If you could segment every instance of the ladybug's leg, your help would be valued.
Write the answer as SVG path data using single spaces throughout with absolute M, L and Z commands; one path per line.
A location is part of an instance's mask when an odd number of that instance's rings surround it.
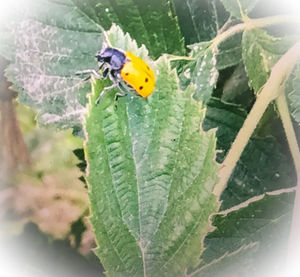
M 127 95 L 127 93 L 119 93 L 119 92 L 115 94 L 115 96 L 114 101 L 117 102 L 120 97 L 123 97 Z
M 96 70 L 92 69 L 85 70 L 76 72 L 75 74 L 78 75 L 82 75 L 89 74 L 89 76 L 84 79 L 84 81 L 89 80 L 91 77 L 91 75 L 95 76 L 93 77 L 97 79 L 102 79 L 106 77 L 109 71 L 109 67 L 108 69 L 107 67 L 103 73 L 103 76 L 100 75 L 99 72 L 101 70 L 105 63 L 102 63 L 99 65 L 98 72 Z
M 78 75 L 82 75 L 89 74 L 89 76 L 84 79 L 85 81 L 91 78 L 91 74 L 92 75 L 97 79 L 102 79 L 102 76 L 95 70 L 82 70 L 84 71 L 79 71 L 74 74 Z
M 109 68 L 107 68 L 103 71 L 103 75 L 102 73 L 104 80 L 106 78 L 109 72 Z
M 100 94 L 95 103 L 96 105 L 99 104 L 99 103 L 105 94 L 110 90 L 118 86 L 118 82 L 113 83 L 111 86 L 108 87 L 105 87 Z
M 110 68 L 106 68 L 104 72 L 103 71 L 103 75 L 104 79 L 109 73 L 109 76 L 111 80 L 113 83 L 112 85 L 103 89 L 98 98 L 96 101 L 96 104 L 100 104 L 99 103 L 105 94 L 110 90 L 118 86 L 122 89 L 120 81 L 120 75 L 119 70 L 111 70 Z M 114 102 L 116 102 L 116 99 L 121 96 L 124 96 L 124 94 L 122 94 L 118 92 L 119 93 L 116 93 Z
M 114 105 L 116 109 L 117 107 L 117 103 L 118 99 L 127 95 L 128 93 L 128 92 L 124 87 L 121 81 L 118 85 L 120 89 L 119 92 L 116 93 L 114 99 Z
M 120 97 L 123 97 L 127 95 L 127 93 L 122 93 L 118 92 L 115 94 L 114 101 L 114 107 L 117 108 L 117 102 Z

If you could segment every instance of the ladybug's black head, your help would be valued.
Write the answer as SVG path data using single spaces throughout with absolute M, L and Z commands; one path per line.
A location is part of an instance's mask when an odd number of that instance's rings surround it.
M 106 63 L 110 65 L 111 69 L 118 70 L 120 70 L 123 66 L 125 62 L 126 58 L 124 53 L 120 50 L 115 48 L 107 47 L 105 48 L 104 48 L 96 54 L 96 57 L 99 63 Z
M 106 47 L 108 48 L 105 48 L 100 51 L 96 54 L 96 59 L 97 57 L 98 62 L 107 62 L 109 63 L 113 54 L 113 48 L 112 48 Z

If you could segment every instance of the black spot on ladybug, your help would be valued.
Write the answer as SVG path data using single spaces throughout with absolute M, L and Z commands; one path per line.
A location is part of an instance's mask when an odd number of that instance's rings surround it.
M 127 72 L 124 74 L 127 76 L 130 74 Z
M 145 82 L 148 82 L 148 78 L 145 78 Z
M 143 86 L 141 86 L 140 85 L 139 90 L 142 90 L 143 88 Z

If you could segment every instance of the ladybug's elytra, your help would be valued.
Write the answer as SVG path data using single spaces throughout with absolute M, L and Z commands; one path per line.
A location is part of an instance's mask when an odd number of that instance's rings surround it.
M 155 76 L 153 70 L 140 58 L 128 51 L 126 53 L 119 49 L 110 47 L 106 47 L 101 51 L 97 53 L 96 57 L 98 61 L 99 65 L 99 71 L 104 65 L 103 78 L 104 78 L 108 75 L 113 82 L 111 86 L 105 88 L 100 94 L 96 102 L 98 104 L 107 91 L 117 86 L 122 87 L 123 83 L 132 89 L 138 95 L 145 98 L 152 94 L 155 86 Z

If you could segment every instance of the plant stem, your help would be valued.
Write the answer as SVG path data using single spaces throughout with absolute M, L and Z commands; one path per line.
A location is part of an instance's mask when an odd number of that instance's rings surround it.
M 243 23 L 235 25 L 222 33 L 216 36 L 213 40 L 212 47 L 217 47 L 220 43 L 224 41 L 228 38 L 236 34 L 245 30 L 248 30 L 256 28 L 267 27 L 273 25 L 285 23 L 300 23 L 300 19 L 298 17 L 287 15 L 280 15 L 278 16 L 273 16 L 262 18 L 256 19 L 252 19 L 248 18 Z
M 256 127 L 264 112 L 269 104 L 273 99 L 272 97 L 273 91 L 272 89 L 264 89 L 258 97 L 253 107 L 245 121 L 237 136 L 232 145 L 224 161 L 221 166 L 219 173 L 219 183 L 215 187 L 213 193 L 219 197 L 225 188 L 228 180 L 243 151 L 248 142 L 249 139 Z
M 300 228 L 300 193 L 299 189 L 300 177 L 300 154 L 298 145 L 295 133 L 290 116 L 286 99 L 285 94 L 281 93 L 276 100 L 276 102 L 286 135 L 296 170 L 297 176 L 297 184 L 293 215 L 292 223 L 289 241 L 289 247 L 287 263 L 287 275 L 290 276 L 295 273 L 299 266 L 300 246 L 299 234 Z
M 300 42 L 297 43 L 284 54 L 272 69 L 269 79 L 264 86 L 255 103 L 238 134 L 221 166 L 219 173 L 219 183 L 215 187 L 213 192 L 218 198 L 225 188 L 228 180 L 243 151 L 259 121 L 270 102 L 279 96 L 280 92 L 283 94 L 285 83 L 293 68 L 300 56 Z
M 291 153 L 296 171 L 297 175 L 297 179 L 299 180 L 300 168 L 300 154 L 298 145 L 295 132 L 292 123 L 284 91 L 282 91 L 279 95 L 276 100 L 276 103 L 280 116 L 285 132 L 288 142 Z
M 290 276 L 295 273 L 299 266 L 300 246 L 299 234 L 300 228 L 300 193 L 299 189 L 300 177 L 300 154 L 295 132 L 292 123 L 284 91 L 277 97 L 276 102 L 280 116 L 286 135 L 291 153 L 294 163 L 296 171 L 297 177 L 297 184 L 293 215 L 291 230 L 289 241 L 289 247 L 287 263 L 287 275 Z

